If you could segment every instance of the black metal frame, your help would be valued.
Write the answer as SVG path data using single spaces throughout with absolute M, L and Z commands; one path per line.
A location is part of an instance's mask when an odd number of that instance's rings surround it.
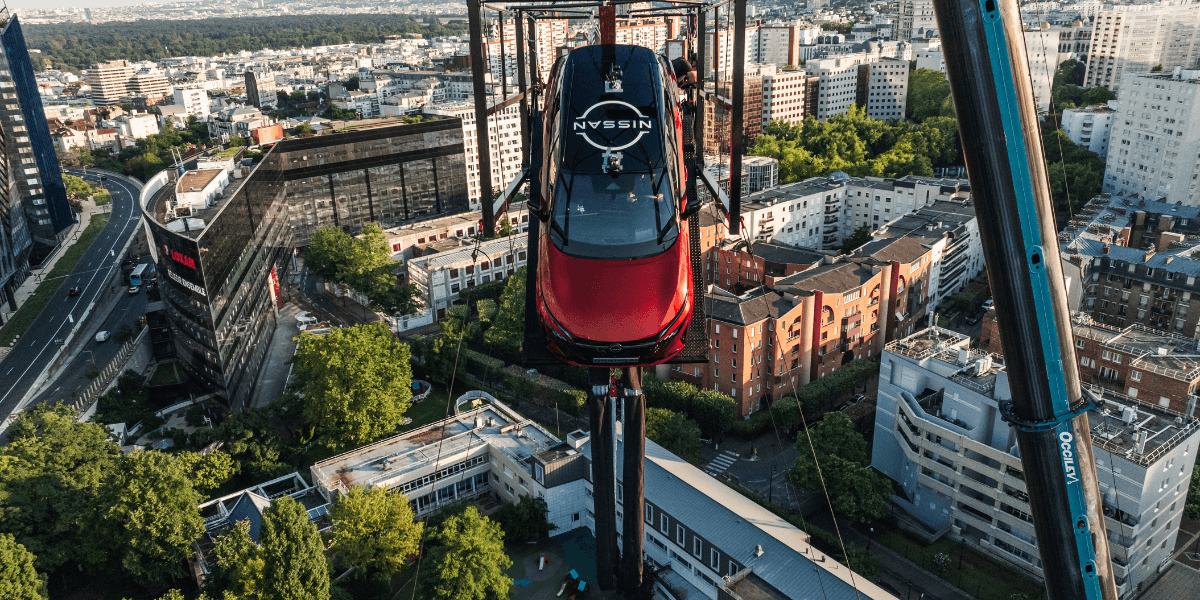
M 497 217 L 526 183 L 531 206 L 539 204 L 542 152 L 541 81 L 536 50 L 536 22 L 543 19 L 596 18 L 601 15 L 598 40 L 614 40 L 613 7 L 641 2 L 636 0 L 553 2 L 528 2 L 517 5 L 494 6 L 503 0 L 467 0 L 472 78 L 477 129 L 483 236 L 494 234 Z M 609 367 L 589 368 L 593 474 L 596 519 L 598 587 L 604 591 L 619 587 L 630 595 L 642 586 L 645 430 L 640 368 L 625 368 L 617 386 L 610 386 Z M 688 95 L 694 109 L 693 140 L 684 157 L 689 171 L 687 198 L 694 202 L 700 182 L 708 189 L 727 221 L 730 236 L 740 232 L 740 185 L 731 184 L 727 195 L 718 182 L 704 172 L 704 103 L 718 103 L 731 117 L 730 182 L 741 182 L 742 130 L 746 0 L 668 0 L 658 7 L 622 11 L 635 17 L 680 16 L 687 18 L 685 57 L 693 48 L 700 83 Z M 520 101 L 523 156 L 522 170 L 494 200 L 487 117 Z M 510 15 L 516 23 L 518 93 L 508 97 L 507 77 L 499 83 L 504 100 L 489 107 L 485 79 L 484 10 L 494 10 L 500 19 L 500 71 L 506 75 L 503 23 Z M 529 219 L 525 300 L 525 334 L 522 347 L 522 361 L 525 366 L 562 364 L 546 350 L 546 335 L 537 316 L 536 282 L 541 221 L 534 215 Z M 700 247 L 699 217 L 695 214 L 688 219 L 692 281 L 693 312 L 684 350 L 671 363 L 708 363 L 706 292 Z M 725 23 L 734 26 L 732 99 L 722 98 L 704 88 L 705 65 L 711 63 L 717 44 L 710 50 L 705 42 L 706 22 L 719 23 L 716 12 L 726 10 Z M 624 400 L 624 541 L 619 578 L 617 572 L 614 441 L 611 421 L 620 401 Z

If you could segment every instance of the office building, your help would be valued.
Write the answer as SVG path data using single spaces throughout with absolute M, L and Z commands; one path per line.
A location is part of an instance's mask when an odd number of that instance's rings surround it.
M 1097 154 L 1101 160 L 1106 160 L 1108 155 L 1110 138 L 1114 119 L 1118 112 L 1115 101 L 1111 101 L 1107 104 L 1076 108 L 1071 108 L 1063 110 L 1061 118 L 1061 129 L 1073 142 Z
M 1118 94 L 1117 109 L 1111 131 L 1103 187 L 1104 191 L 1114 194 L 1189 206 L 1200 206 L 1200 159 L 1200 104 L 1196 95 L 1200 90 L 1200 70 L 1175 69 L 1174 72 L 1135 74 L 1126 77 Z
M 106 106 L 118 104 L 128 97 L 128 82 L 136 72 L 127 60 L 114 60 L 95 65 L 85 71 L 85 80 L 91 88 L 90 96 L 93 103 L 98 106 Z
M 491 164 L 491 181 L 493 194 L 503 191 L 521 170 L 524 159 L 521 134 L 520 107 L 515 104 L 498 111 L 488 118 L 487 129 L 489 144 L 489 156 Z M 475 107 L 473 101 L 464 100 L 429 104 L 422 109 L 422 114 L 435 118 L 451 118 L 460 120 L 462 127 L 461 133 L 465 151 L 465 160 L 467 175 L 467 194 L 472 210 L 479 210 L 481 194 Z
M 175 170 L 164 171 L 146 184 L 141 200 L 162 281 L 163 299 L 180 363 L 196 382 L 220 395 L 231 410 L 241 409 L 252 396 L 277 318 L 279 276 L 290 267 L 290 248 L 306 245 L 315 229 L 334 226 L 354 235 L 367 223 L 392 224 L 467 210 L 460 123 L 450 119 L 416 124 L 367 126 L 349 133 L 277 141 L 248 176 L 235 175 L 220 193 L 209 193 L 222 177 L 201 171 L 179 177 Z
M 483 392 L 471 391 L 466 395 L 471 405 L 455 416 L 320 462 L 311 467 L 312 481 L 328 503 L 357 486 L 374 486 L 405 493 L 416 517 L 424 517 L 456 501 L 487 497 L 502 503 L 516 502 L 523 496 L 545 499 L 555 535 L 586 527 L 595 536 L 595 504 L 591 472 L 590 435 L 577 429 L 562 440 Z M 774 590 L 780 596 L 757 596 L 753 598 L 802 598 L 816 595 L 841 600 L 864 598 L 883 600 L 892 596 L 809 545 L 807 534 L 648 440 L 645 471 L 645 552 L 652 565 L 664 567 L 659 578 L 668 584 L 655 586 L 658 596 L 672 600 L 699 599 L 717 600 L 720 586 L 737 586 L 747 579 L 760 590 Z M 622 515 L 621 473 L 617 472 L 617 515 Z
M 748 156 L 743 158 L 742 169 L 747 182 L 746 193 L 753 193 L 778 186 L 779 178 L 778 168 L 779 164 L 778 160 L 770 157 L 754 156 Z M 729 173 L 724 173 L 722 179 L 725 183 L 725 187 L 728 188 Z
M 43 108 L 34 73 L 34 69 L 18 17 L 14 15 L 0 23 L 0 57 L 0 89 L 4 90 L 0 103 L 0 112 L 9 177 L 0 195 L 9 197 L 5 200 L 11 215 L 22 212 L 12 207 L 22 205 L 28 232 L 35 243 L 31 261 L 37 263 L 61 242 L 77 219 L 67 200 L 60 166 Z
M 1003 356 L 972 349 L 968 336 L 934 327 L 888 344 L 882 358 L 875 423 L 872 466 L 900 483 L 904 493 L 893 497 L 896 506 L 908 514 L 909 527 L 927 540 L 947 535 L 1040 579 L 1043 574 L 1015 432 L 1000 416 L 999 404 L 1012 398 Z M 1172 556 L 1200 436 L 1200 420 L 1123 395 L 1104 390 L 1105 406 L 1089 413 L 1092 446 L 1117 590 L 1121 597 L 1130 596 Z
M 416 286 L 425 307 L 432 309 L 439 320 L 445 317 L 445 311 L 460 299 L 460 293 L 468 291 L 480 284 L 506 279 L 527 262 L 528 235 L 517 234 L 478 244 L 467 238 L 459 237 L 431 244 L 435 252 L 427 256 L 413 258 L 407 261 L 407 280 Z
M 278 99 L 274 77 L 271 72 L 246 71 L 244 75 L 248 102 L 261 110 L 271 110 L 278 107 Z M 373 115 L 364 115 L 365 117 L 374 116 Z
M 1103 86 L 1118 94 L 1130 76 L 1149 73 L 1154 69 L 1164 70 L 1169 73 L 1176 67 L 1193 68 L 1200 54 L 1200 4 L 1191 0 L 1165 0 L 1154 3 L 1106 5 L 1097 14 L 1093 23 L 1090 49 L 1083 87 Z

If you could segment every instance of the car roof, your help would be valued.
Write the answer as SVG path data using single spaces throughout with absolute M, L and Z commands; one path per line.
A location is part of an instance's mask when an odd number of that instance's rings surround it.
M 658 56 L 647 47 L 627 45 L 594 45 L 578 48 L 570 52 L 561 66 L 562 72 L 561 124 L 563 137 L 563 167 L 576 172 L 603 173 L 603 156 L 607 150 L 624 154 L 622 162 L 627 172 L 644 172 L 665 166 L 664 145 L 665 126 L 674 126 L 664 122 L 669 113 L 665 112 L 663 86 L 668 84 L 663 77 L 662 64 Z M 606 91 L 606 77 L 618 73 L 621 82 L 620 91 Z

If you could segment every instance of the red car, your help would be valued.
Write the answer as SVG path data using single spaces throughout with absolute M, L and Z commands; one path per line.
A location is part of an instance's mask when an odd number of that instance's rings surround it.
M 544 156 L 541 179 L 541 201 L 533 208 L 545 224 L 540 229 L 538 268 L 536 276 L 537 308 L 551 354 L 568 363 L 583 366 L 648 366 L 668 361 L 683 348 L 692 310 L 688 233 L 684 221 L 694 209 L 684 210 L 685 177 L 678 89 L 665 61 L 646 47 L 606 45 L 578 48 L 558 62 L 550 78 L 544 111 Z

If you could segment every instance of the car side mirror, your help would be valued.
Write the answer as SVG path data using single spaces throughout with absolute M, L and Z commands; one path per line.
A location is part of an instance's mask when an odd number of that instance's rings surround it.
M 529 211 L 539 219 L 544 222 L 549 219 L 549 213 L 542 200 L 540 192 L 536 190 L 530 190 L 530 194 L 526 200 Z
M 694 164 L 689 161 L 687 168 L 687 178 L 685 192 L 686 200 L 681 215 L 683 219 L 687 219 L 700 211 L 702 204 L 698 194 L 697 172 Z
M 686 219 L 699 213 L 702 206 L 699 198 L 692 194 L 691 194 L 684 206 L 684 209 L 681 216 Z

